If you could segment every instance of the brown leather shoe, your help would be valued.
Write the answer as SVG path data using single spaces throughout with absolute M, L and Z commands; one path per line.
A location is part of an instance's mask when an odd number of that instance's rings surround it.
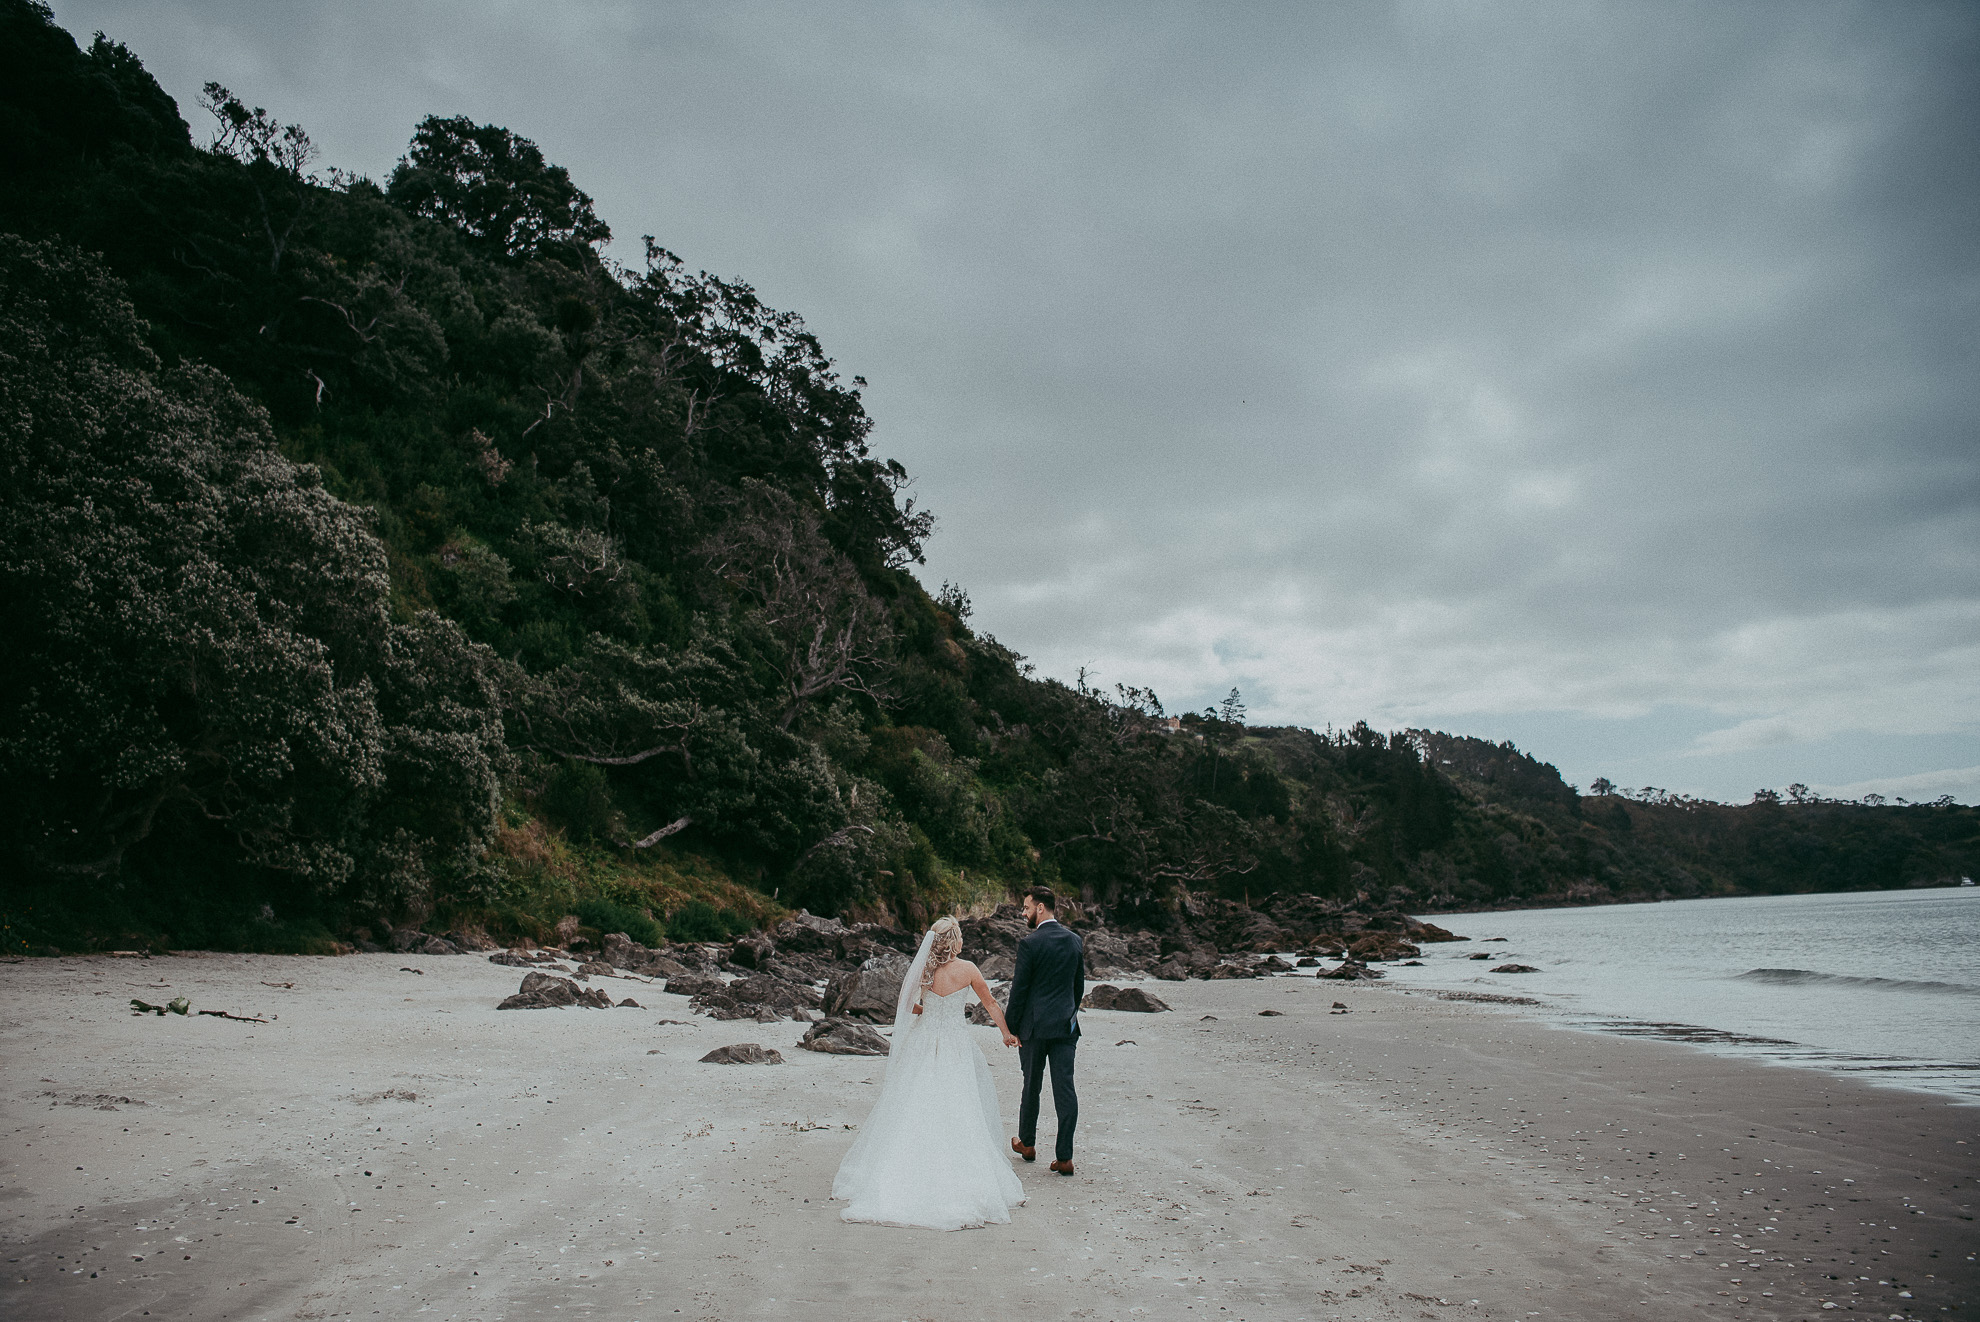
M 1063 1176 L 1071 1176 L 1075 1173 L 1073 1164 L 1070 1160 L 1063 1161 L 1055 1160 L 1049 1164 L 1051 1169 Z
M 1016 1137 L 1012 1137 L 1011 1142 L 1011 1149 L 1028 1162 L 1035 1162 L 1036 1152 L 1035 1147 L 1025 1145 Z

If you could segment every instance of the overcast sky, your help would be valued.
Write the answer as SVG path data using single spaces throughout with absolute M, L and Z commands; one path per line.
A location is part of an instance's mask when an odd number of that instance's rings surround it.
M 198 124 L 197 87 L 209 78 L 311 131 L 329 163 L 382 177 L 425 113 L 465 114 L 532 137 L 593 196 L 630 261 L 643 234 L 803 315 L 847 373 L 867 376 L 877 450 L 905 461 L 941 522 L 924 578 L 966 585 L 984 628 L 1055 675 L 1153 686 L 1172 710 L 1200 708 L 1239 686 L 1256 721 L 1425 725 L 1516 741 L 1585 787 L 1595 776 L 1730 799 L 1788 783 L 1980 800 L 1980 8 L 1967 4 L 1053 4 L 266 3 L 261 0 L 55 0 L 56 17 L 85 41 L 96 27 L 131 45 Z

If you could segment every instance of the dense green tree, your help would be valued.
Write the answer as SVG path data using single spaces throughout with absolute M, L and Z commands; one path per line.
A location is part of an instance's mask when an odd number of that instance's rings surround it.
M 75 249 L 0 235 L 0 605 L 16 623 L 0 671 L 0 777 L 8 784 L 6 845 L 23 872 L 94 879 L 114 876 L 168 815 L 194 821 L 299 890 L 387 908 L 420 899 L 433 882 L 470 876 L 492 827 L 503 748 L 487 661 L 450 623 L 430 615 L 403 624 L 389 619 L 385 556 L 363 513 L 325 492 L 314 470 L 281 457 L 261 413 L 209 367 L 164 368 L 143 342 L 144 329 L 113 278 Z
M 325 922 L 405 920 L 438 905 L 525 925 L 564 913 L 719 933 L 775 903 L 920 918 L 963 896 L 1035 880 L 1155 924 L 1206 889 L 1241 901 L 1279 891 L 1423 906 L 1911 884 L 1977 870 L 1976 811 L 1951 806 L 1831 805 L 1800 786 L 1736 809 L 1651 791 L 1581 798 L 1551 767 L 1509 746 L 1425 731 L 1308 730 L 1250 725 L 1240 695 L 1172 722 L 1150 691 L 1052 682 L 975 626 L 967 592 L 948 583 L 932 598 L 912 575 L 934 526 L 899 463 L 874 455 L 861 377 L 845 379 L 801 319 L 647 241 L 638 271 L 600 258 L 608 230 L 577 183 L 524 136 L 459 117 L 424 119 L 385 187 L 318 166 L 307 131 L 210 83 L 197 135 L 131 52 L 100 35 L 85 51 L 32 0 L 0 0 L 0 578 L 14 630 L 0 662 L 0 909 L 121 897 L 127 924 L 250 945 L 277 939 L 259 914 L 309 908 Z M 128 939 L 78 917 L 61 940 Z M 700 910 L 682 896 L 690 873 L 722 894 Z M 581 871 L 648 882 L 572 887 Z

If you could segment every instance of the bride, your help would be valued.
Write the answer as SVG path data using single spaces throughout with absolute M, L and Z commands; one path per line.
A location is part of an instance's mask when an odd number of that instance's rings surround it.
M 832 1197 L 849 1202 L 841 1213 L 843 1220 L 952 1230 L 1010 1221 L 1009 1208 L 1025 1201 L 1022 1187 L 1004 1152 L 998 1105 L 987 1062 L 970 1032 L 963 989 L 973 989 L 1009 1046 L 1017 1042 L 975 964 L 959 958 L 963 935 L 955 917 L 942 917 L 925 936 L 902 984 L 883 1090 L 834 1179 Z

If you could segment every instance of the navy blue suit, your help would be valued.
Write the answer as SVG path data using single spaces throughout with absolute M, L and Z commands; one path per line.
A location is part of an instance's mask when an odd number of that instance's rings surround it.
M 1023 1077 L 1018 1140 L 1027 1147 L 1034 1146 L 1043 1079 L 1048 1067 L 1051 1074 L 1057 1123 L 1056 1154 L 1058 1161 L 1071 1161 L 1078 1108 L 1073 1079 L 1074 1057 L 1079 1031 L 1076 1014 L 1084 995 L 1083 941 L 1054 919 L 1042 922 L 1018 944 L 1015 970 L 1005 1014 L 1012 1033 L 1019 1038 Z

